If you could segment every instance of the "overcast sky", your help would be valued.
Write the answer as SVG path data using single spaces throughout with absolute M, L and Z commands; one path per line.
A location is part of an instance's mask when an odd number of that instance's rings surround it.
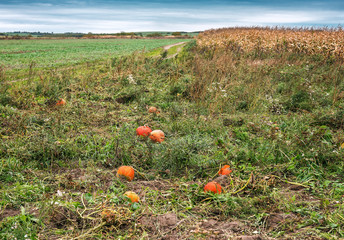
M 309 0 L 304 1 L 288 0 L 248 0 L 244 1 L 230 0 L 152 0 L 144 1 L 130 0 L 23 0 L 0 0 L 0 32 L 15 31 L 35 31 L 60 33 L 65 32 L 76 32 L 111 33 L 123 31 L 197 31 L 215 28 L 238 26 L 324 26 L 332 27 L 344 26 L 344 0 L 313 1 Z

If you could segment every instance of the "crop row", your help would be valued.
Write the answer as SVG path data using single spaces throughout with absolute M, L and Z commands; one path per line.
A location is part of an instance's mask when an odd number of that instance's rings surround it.
M 223 29 L 209 30 L 204 32 L 199 35 L 197 39 L 198 45 L 202 47 L 230 48 L 231 49 L 247 51 L 247 52 L 257 50 L 262 51 L 293 52 L 311 54 L 321 54 L 330 57 L 334 57 L 344 59 L 344 32 L 341 28 L 335 29 L 320 29 L 316 30 L 312 29 L 288 29 L 266 28 L 221 28 Z
M 17 69 L 28 68 L 34 62 L 36 67 L 54 67 L 64 65 L 79 63 L 88 61 L 108 59 L 129 54 L 135 51 L 148 51 L 152 49 L 183 41 L 179 39 L 50 39 L 48 40 L 6 40 L 0 41 L 0 66 L 4 67 L 7 69 Z

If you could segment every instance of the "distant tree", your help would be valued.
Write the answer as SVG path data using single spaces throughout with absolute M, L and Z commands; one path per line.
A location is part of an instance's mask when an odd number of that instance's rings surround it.
M 150 33 L 152 34 L 147 34 L 147 37 L 160 37 L 164 36 L 160 33 Z
M 89 32 L 82 37 L 89 37 L 87 38 L 93 37 L 93 33 L 91 32 Z M 69 35 L 70 35 L 70 34 L 69 33 Z
M 17 34 L 13 36 L 12 35 L 12 39 L 21 39 L 22 37 Z
M 172 32 L 172 35 L 175 36 L 181 36 L 181 32 Z

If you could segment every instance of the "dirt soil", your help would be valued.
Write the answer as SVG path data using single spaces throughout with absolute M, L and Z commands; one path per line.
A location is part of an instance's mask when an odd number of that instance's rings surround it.
M 172 47 L 180 45 L 185 44 L 185 42 L 180 42 L 178 43 L 167 45 L 163 47 L 165 49 L 163 50 L 167 50 L 166 51 Z

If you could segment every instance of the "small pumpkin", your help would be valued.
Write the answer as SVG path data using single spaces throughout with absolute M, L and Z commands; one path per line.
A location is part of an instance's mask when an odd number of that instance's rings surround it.
M 159 130 L 155 130 L 151 132 L 149 136 L 152 141 L 154 142 L 158 142 L 160 143 L 164 141 L 165 137 L 165 135 L 163 131 Z
M 60 98 L 60 99 L 56 104 L 56 106 L 62 106 L 66 104 L 66 101 L 64 99 Z
M 124 193 L 125 196 L 129 198 L 132 203 L 137 202 L 139 202 L 139 197 L 136 193 L 131 191 L 128 191 Z
M 134 170 L 131 166 L 122 166 L 118 168 L 116 176 L 119 178 L 123 177 L 127 179 L 128 181 L 132 181 L 134 178 L 135 171 Z
M 152 106 L 150 108 L 149 106 L 148 112 L 151 113 L 157 113 L 157 108 Z
M 218 174 L 219 172 L 219 175 L 228 175 L 233 171 L 231 170 L 229 165 L 225 165 L 219 170 Z
M 222 190 L 221 185 L 219 183 L 215 182 L 209 182 L 209 183 L 205 185 L 204 190 L 205 192 L 209 192 L 210 191 L 214 193 L 221 194 Z
M 150 127 L 146 126 L 141 126 L 136 129 L 136 134 L 139 136 L 147 137 L 152 131 L 152 129 Z
M 102 220 L 108 223 L 114 223 L 116 218 L 116 212 L 110 209 L 105 209 L 101 212 L 101 216 Z

